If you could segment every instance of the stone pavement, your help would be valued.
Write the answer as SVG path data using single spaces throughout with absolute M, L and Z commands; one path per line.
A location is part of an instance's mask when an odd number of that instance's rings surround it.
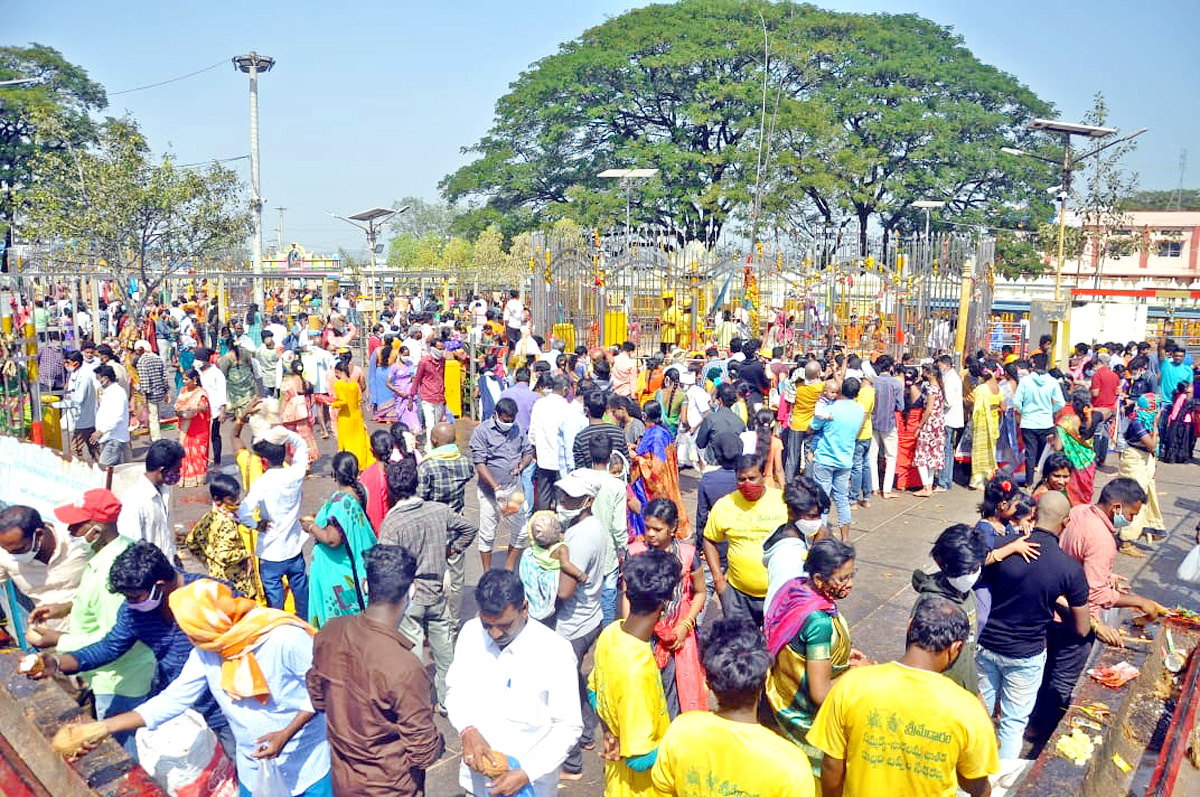
M 877 662 L 893 659 L 903 653 L 905 630 L 914 595 L 910 583 L 913 568 L 934 569 L 928 553 L 938 533 L 953 523 L 975 523 L 980 493 L 959 487 L 923 500 L 904 493 L 886 501 L 876 498 L 868 509 L 854 508 L 851 540 L 857 551 L 857 573 L 852 594 L 839 604 L 851 626 L 852 644 Z M 1175 582 L 1175 569 L 1195 541 L 1193 532 L 1200 508 L 1200 471 L 1194 464 L 1159 465 L 1157 479 L 1160 501 L 1170 536 L 1141 560 L 1118 555 L 1117 570 L 1131 579 L 1133 590 L 1171 606 L 1181 603 L 1200 610 L 1200 585 L 1182 587 Z M 457 736 L 444 718 L 437 718 L 448 743 L 445 755 L 428 771 L 427 793 L 439 797 L 462 794 L 457 779 L 460 749 Z M 335 449 L 331 441 L 319 441 L 324 457 L 317 463 L 305 491 L 304 512 L 314 514 L 333 489 L 328 474 L 329 456 Z M 602 763 L 594 753 L 587 753 L 583 780 L 563 783 L 559 792 L 567 797 L 603 794 Z M 207 491 L 200 489 L 180 490 L 173 520 L 182 526 L 194 522 L 207 507 Z M 475 616 L 472 588 L 482 573 L 478 556 L 468 555 L 462 617 Z M 680 478 L 689 515 L 694 517 L 698 475 L 687 469 Z M 1116 458 L 1110 455 L 1109 466 L 1097 476 L 1096 493 L 1116 472 Z M 468 485 L 466 516 L 478 519 L 474 490 Z M 458 443 L 465 449 L 472 423 L 460 421 Z M 135 459 L 144 457 L 144 438 L 135 444 Z M 232 447 L 226 443 L 224 465 L 231 468 Z M 708 618 L 720 613 L 718 608 L 710 607 Z

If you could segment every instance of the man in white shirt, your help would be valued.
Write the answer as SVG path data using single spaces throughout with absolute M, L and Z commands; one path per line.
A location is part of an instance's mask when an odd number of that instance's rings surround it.
M 109 365 L 101 365 L 95 371 L 101 387 L 99 403 L 95 416 L 95 430 L 92 434 L 92 442 L 100 446 L 98 464 L 102 467 L 112 467 L 121 463 L 124 459 L 129 440 L 129 415 L 128 396 L 117 381 L 115 373 Z
M 569 643 L 538 621 L 530 622 L 524 590 L 518 574 L 507 570 L 489 570 L 481 577 L 475 593 L 479 616 L 467 622 L 459 635 L 453 659 L 448 672 L 446 706 L 450 722 L 461 735 L 463 762 L 460 768 L 460 785 L 473 797 L 487 797 L 494 793 L 515 794 L 528 783 L 536 797 L 553 797 L 557 794 L 560 766 L 581 735 L 582 725 L 575 658 Z M 495 754 L 491 744 L 518 762 L 515 767 L 492 779 L 482 773 L 487 760 Z
M 170 520 L 170 491 L 166 488 L 179 482 L 184 451 L 177 441 L 163 439 L 151 443 L 146 456 L 146 472 L 132 484 L 121 497 L 122 507 L 117 523 L 118 534 L 133 540 L 145 540 L 159 548 L 168 559 L 178 564 L 175 539 Z
M 514 348 L 521 337 L 521 328 L 523 321 L 524 308 L 519 298 L 519 292 L 515 290 L 510 290 L 510 297 L 504 306 L 502 313 L 502 319 L 506 328 L 506 332 L 510 348 Z
M 944 396 L 946 404 L 945 417 L 946 432 L 945 437 L 945 462 L 941 473 L 937 476 L 935 490 L 949 490 L 953 482 L 954 460 L 954 450 L 963 432 L 965 423 L 963 387 L 961 378 L 954 368 L 952 356 L 942 355 L 937 358 L 937 366 L 941 372 Z
M 0 512 L 0 586 L 11 579 L 17 591 L 34 603 L 34 608 L 59 604 L 70 604 L 74 598 L 91 552 L 89 547 L 71 543 L 72 538 L 64 531 L 60 532 L 31 507 L 14 504 Z M 69 625 L 68 617 L 46 620 L 45 625 L 53 630 L 66 631 Z
M 685 387 L 685 401 L 683 409 L 683 417 L 677 437 L 677 446 L 680 465 L 691 464 L 701 471 L 705 465 L 703 452 L 695 442 L 695 437 L 701 424 L 710 411 L 712 399 L 695 372 L 690 370 L 681 375 L 681 382 Z
M 267 469 L 251 486 L 238 510 L 239 522 L 250 527 L 257 525 L 259 531 L 257 552 L 260 575 L 269 606 L 283 609 L 285 597 L 282 577 L 287 576 L 288 585 L 294 596 L 295 614 L 304 619 L 308 618 L 308 587 L 303 549 L 306 538 L 300 523 L 302 486 L 308 467 L 308 450 L 303 438 L 281 426 L 276 426 L 252 446 L 254 453 L 266 460 Z M 291 463 L 284 465 L 289 445 L 292 450 Z M 255 519 L 255 510 L 259 512 L 259 520 Z
M 533 404 L 530 417 L 529 439 L 535 450 L 534 495 L 534 510 L 540 510 L 552 508 L 554 495 L 554 482 L 559 478 L 560 462 L 560 439 L 567 416 L 573 411 L 564 396 L 569 382 L 563 374 L 556 374 L 547 379 L 551 390 Z
M 212 419 L 211 424 L 210 443 L 212 450 L 214 464 L 220 464 L 222 449 L 221 424 L 225 417 L 226 406 L 228 402 L 226 378 L 223 372 L 211 363 L 211 349 L 200 347 L 195 350 L 195 366 L 199 370 L 201 386 L 207 394 Z
M 486 318 L 488 307 L 487 303 L 480 297 L 475 295 L 469 306 L 473 322 L 473 328 L 481 328 L 486 322 Z
M 95 428 L 95 416 L 98 403 L 95 381 L 91 372 L 83 369 L 83 357 L 78 351 L 65 353 L 64 360 L 64 367 L 68 375 L 66 395 L 56 406 L 61 409 L 66 428 L 70 434 L 72 449 L 75 456 L 83 460 L 86 451 L 94 462 L 99 456 L 99 447 L 90 441 Z

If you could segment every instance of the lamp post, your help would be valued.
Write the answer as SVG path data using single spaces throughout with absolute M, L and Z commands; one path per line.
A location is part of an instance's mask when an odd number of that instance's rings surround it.
M 639 169 L 614 169 L 605 170 L 597 174 L 598 177 L 608 179 L 619 179 L 621 189 L 625 192 L 626 203 L 625 246 L 626 257 L 629 257 L 632 250 L 631 243 L 631 204 L 633 191 L 647 182 L 660 170 L 647 168 Z M 599 327 L 600 343 L 604 344 L 607 304 L 607 279 L 604 284 L 600 286 L 600 310 Z
M 275 59 L 252 52 L 232 58 L 235 68 L 249 75 L 250 103 L 251 169 L 251 202 L 253 226 L 252 255 L 252 271 L 255 275 L 254 280 L 254 292 L 256 301 L 262 307 L 264 303 L 262 279 L 259 275 L 261 271 L 262 251 L 262 201 L 260 185 L 259 159 L 258 112 L 258 74 L 270 71 L 275 64 Z
M 1109 137 L 1118 131 L 1113 128 L 1037 118 L 1026 127 L 1031 130 L 1043 131 L 1060 135 L 1063 143 L 1063 154 L 1061 162 L 1019 148 L 1003 147 L 1000 151 L 1011 155 L 1029 157 L 1059 166 L 1061 170 L 1062 180 L 1059 196 L 1059 227 L 1054 298 L 1056 305 L 1061 302 L 1061 286 L 1065 255 L 1066 210 L 1073 171 L 1084 161 L 1115 145 L 1132 139 L 1146 132 L 1147 128 L 1142 128 L 1098 147 L 1078 157 L 1074 157 L 1071 148 L 1071 136 L 1083 136 L 1095 140 Z M 1061 339 L 1059 325 L 1065 322 L 1054 320 L 1054 344 L 1056 350 L 1065 350 L 1066 341 Z M 1061 316 L 1065 319 L 1065 312 L 1060 312 Z
M 912 203 L 912 207 L 923 210 L 925 218 L 924 237 L 924 258 L 926 271 L 931 272 L 933 267 L 932 246 L 930 238 L 931 232 L 931 210 L 942 208 L 948 203 L 944 201 L 932 200 L 919 200 Z M 920 318 L 925 318 L 929 313 L 930 298 L 928 294 L 929 288 L 929 282 L 922 280 L 920 284 L 920 290 L 918 302 L 918 312 Z M 932 321 L 935 329 L 938 322 L 936 318 Z
M 364 231 L 367 237 L 369 251 L 370 265 L 369 279 L 372 302 L 370 321 L 368 329 L 378 320 L 379 311 L 377 265 L 376 257 L 378 232 L 386 221 L 409 210 L 410 206 L 406 205 L 398 209 L 374 208 L 346 217 L 329 212 L 328 215 L 346 222 Z

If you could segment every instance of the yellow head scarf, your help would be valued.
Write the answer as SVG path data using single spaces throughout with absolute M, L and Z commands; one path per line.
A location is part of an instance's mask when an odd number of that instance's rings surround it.
M 234 596 L 229 585 L 210 579 L 199 579 L 173 591 L 168 598 L 168 603 L 179 626 L 198 648 L 217 653 L 222 657 L 221 687 L 234 699 L 255 697 L 265 705 L 270 693 L 266 680 L 253 652 L 270 630 L 287 624 L 305 629 L 311 635 L 315 635 L 315 629 L 291 613 L 259 606 L 252 600 Z

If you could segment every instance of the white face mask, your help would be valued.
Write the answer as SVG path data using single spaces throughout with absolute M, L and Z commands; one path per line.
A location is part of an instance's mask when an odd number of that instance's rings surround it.
M 807 537 L 814 535 L 820 531 L 823 526 L 821 518 L 814 518 L 812 519 L 798 519 L 795 523 L 798 530 Z
M 569 525 L 586 509 L 585 505 L 574 509 L 563 508 L 561 507 L 557 509 L 557 517 L 564 527 Z
M 42 529 L 37 529 L 33 536 L 30 547 L 27 551 L 20 553 L 10 553 L 11 558 L 19 564 L 28 564 L 34 561 L 40 550 L 43 532 Z
M 93 544 L 87 540 L 86 535 L 74 536 L 68 535 L 67 542 L 75 550 L 89 554 L 94 552 Z
M 958 577 L 947 577 L 947 582 L 957 591 L 964 594 L 970 591 L 981 575 L 981 568 L 977 568 L 969 573 Z
M 505 432 L 509 431 L 513 426 L 515 422 L 503 422 L 497 419 L 495 424 L 500 431 Z

